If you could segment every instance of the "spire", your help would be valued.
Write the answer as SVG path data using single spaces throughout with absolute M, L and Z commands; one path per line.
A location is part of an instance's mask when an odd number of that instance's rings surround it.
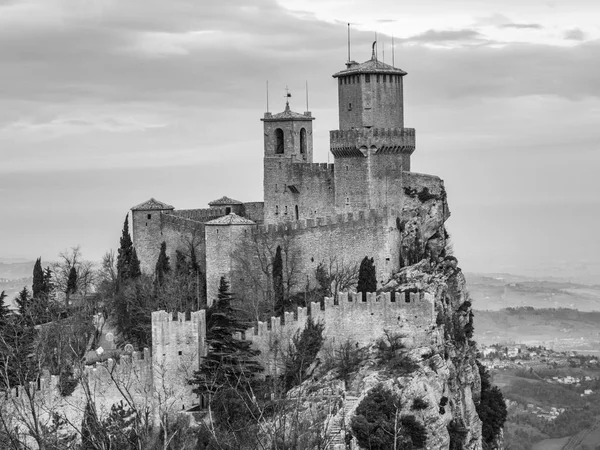
M 377 60 L 376 49 L 377 41 L 374 41 L 372 45 L 372 60 Z
M 291 92 L 290 94 L 289 89 L 287 85 L 285 89 L 286 90 L 286 94 L 285 96 L 286 100 L 286 104 L 285 111 L 288 112 L 290 111 L 289 103 L 289 99 L 291 96 Z

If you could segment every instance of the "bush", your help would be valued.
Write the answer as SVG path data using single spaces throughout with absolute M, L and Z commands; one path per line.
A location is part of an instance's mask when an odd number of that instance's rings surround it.
M 315 323 L 310 316 L 302 332 L 298 331 L 292 338 L 292 344 L 290 344 L 288 354 L 285 359 L 284 380 L 286 391 L 302 383 L 306 378 L 306 373 L 308 369 L 314 361 L 324 341 L 323 334 L 324 325 L 320 323 Z
M 413 401 L 411 408 L 414 410 L 422 410 L 427 409 L 429 405 L 427 401 L 421 398 L 415 398 Z
M 338 372 L 339 378 L 343 380 L 347 389 L 350 379 L 350 375 L 358 369 L 361 361 L 361 350 L 349 340 L 339 346 L 339 347 L 335 352 L 335 366 Z
M 370 391 L 357 407 L 355 415 L 351 421 L 351 429 L 360 446 L 372 450 L 386 450 L 394 448 L 394 442 L 398 448 L 407 449 L 424 447 L 427 438 L 426 431 L 423 425 L 416 421 L 414 416 L 398 416 L 401 409 L 401 402 L 399 396 L 383 386 L 379 385 Z
M 448 425 L 447 428 L 449 434 L 450 440 L 449 450 L 461 450 L 464 448 L 464 444 L 468 431 L 462 422 L 463 421 L 453 419 Z
M 376 343 L 378 351 L 378 355 L 384 365 L 391 371 L 403 374 L 408 374 L 413 372 L 420 366 L 407 355 L 403 351 L 406 347 L 402 342 L 402 340 L 405 336 L 399 333 L 393 333 L 388 330 L 384 330 L 384 337 L 379 338 Z
M 78 379 L 74 377 L 72 368 L 70 365 L 65 367 L 60 371 L 58 388 L 61 396 L 65 397 L 69 396 L 73 393 L 76 388 L 78 384 Z

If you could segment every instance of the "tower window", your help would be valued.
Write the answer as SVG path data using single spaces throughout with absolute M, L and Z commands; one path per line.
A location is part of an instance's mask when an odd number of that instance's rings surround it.
M 378 73 L 376 76 L 376 82 L 379 83 L 380 81 L 380 76 Z
M 225 211 L 226 215 L 227 215 L 231 213 L 231 207 L 226 207 Z
M 299 209 L 298 205 L 295 205 L 295 219 L 298 220 L 299 220 Z
M 288 208 L 286 204 L 285 209 L 284 215 L 287 215 L 288 213 Z
M 350 205 L 349 198 L 350 197 L 346 197 L 346 206 L 349 206 Z
M 365 81 L 366 83 L 370 83 L 370 74 L 365 74 Z
M 277 205 L 275 207 L 275 215 L 278 215 L 279 213 L 279 209 Z
M 387 77 L 385 73 L 382 77 L 383 77 L 383 81 L 385 84 L 386 80 Z
M 283 154 L 284 152 L 284 134 L 282 129 L 278 128 L 275 131 L 275 142 L 276 140 L 275 153 L 278 154 Z
M 147 214 L 147 219 L 150 220 L 151 218 L 151 214 Z
M 348 105 L 348 110 L 351 111 L 352 109 L 352 105 L 351 101 Z
M 300 152 L 301 154 L 305 154 L 307 149 L 306 134 L 306 130 L 305 128 L 301 128 L 300 133 Z

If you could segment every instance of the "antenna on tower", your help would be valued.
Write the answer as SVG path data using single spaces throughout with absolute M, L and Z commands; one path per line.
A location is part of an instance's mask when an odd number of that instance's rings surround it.
M 268 114 L 269 110 L 269 92 L 268 79 L 266 82 L 266 111 Z
M 377 38 L 378 40 L 377 32 L 375 32 L 375 40 L 373 44 L 373 51 L 374 59 L 377 60 L 378 58 L 378 53 Z
M 308 83 L 306 79 L 305 83 L 306 101 L 306 110 L 308 113 L 309 109 L 309 100 L 308 87 Z
M 385 62 L 385 43 L 384 41 L 382 48 L 382 60 L 384 64 Z
M 394 36 L 392 33 L 392 66 L 395 67 L 395 55 L 394 40 Z
M 350 34 L 350 23 L 348 23 L 348 64 L 351 60 L 351 53 Z

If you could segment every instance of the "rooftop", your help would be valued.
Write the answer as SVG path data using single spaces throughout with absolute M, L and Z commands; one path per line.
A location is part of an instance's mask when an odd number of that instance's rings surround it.
M 284 111 L 280 113 L 274 114 L 266 112 L 262 121 L 272 121 L 293 120 L 297 120 L 310 121 L 315 120 L 308 111 L 302 114 L 292 111 L 289 106 L 289 102 L 286 102 L 286 106 Z
M 137 211 L 158 210 L 175 210 L 174 206 L 161 202 L 151 197 L 148 201 L 142 203 L 131 208 L 132 211 Z
M 253 221 L 240 216 L 234 213 L 229 214 L 210 221 L 205 224 L 207 225 L 254 225 L 255 223 Z
M 403 70 L 382 62 L 373 57 L 372 59 L 360 64 L 354 61 L 347 63 L 348 68 L 334 74 L 334 78 L 342 76 L 366 73 L 376 73 L 394 74 L 403 76 L 408 73 Z
M 240 205 L 244 203 L 242 202 L 225 196 L 222 197 L 216 200 L 214 200 L 208 203 L 209 206 L 228 205 Z

